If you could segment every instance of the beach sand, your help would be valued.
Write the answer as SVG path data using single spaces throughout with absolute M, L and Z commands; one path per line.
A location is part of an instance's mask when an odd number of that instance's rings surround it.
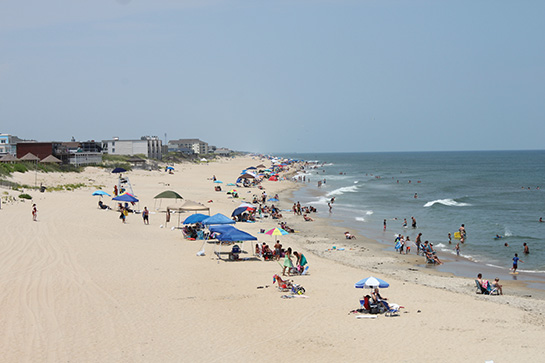
M 261 193 L 257 188 L 239 188 L 240 199 L 232 199 L 226 193 L 226 183 L 234 181 L 242 169 L 263 162 L 247 156 L 203 164 L 180 164 L 173 175 L 158 171 L 132 171 L 127 174 L 140 201 L 139 207 L 151 209 L 150 225 L 144 225 L 139 214 L 129 214 L 126 225 L 121 223 L 118 212 L 97 209 L 98 198 L 90 195 L 99 185 L 110 193 L 117 177 L 102 168 L 88 168 L 82 173 L 38 173 L 37 180 L 47 186 L 82 182 L 89 186 L 73 191 L 45 192 L 30 191 L 33 201 L 4 203 L 0 212 L 0 288 L 2 292 L 0 325 L 1 361 L 6 362 L 201 362 L 247 361 L 272 362 L 293 360 L 312 361 L 434 362 L 535 361 L 545 352 L 544 303 L 541 298 L 520 296 L 526 291 L 513 282 L 504 283 L 504 296 L 484 296 L 475 294 L 475 280 L 451 276 L 422 265 L 421 257 L 396 255 L 375 242 L 360 236 L 354 241 L 345 240 L 342 229 L 322 220 L 307 222 L 289 212 L 283 212 L 285 222 L 300 232 L 279 237 L 283 245 L 304 253 L 309 261 L 310 275 L 291 277 L 306 289 L 307 298 L 282 299 L 272 280 L 273 274 L 282 272 L 276 261 L 263 262 L 252 254 L 255 244 L 244 242 L 246 261 L 217 260 L 213 244 L 205 244 L 205 256 L 195 256 L 204 243 L 185 240 L 179 230 L 171 230 L 179 216 L 174 215 L 165 227 L 165 214 L 155 210 L 159 203 L 152 198 L 163 190 L 175 190 L 185 198 L 205 204 L 215 213 L 230 214 L 241 202 Z M 380 291 L 390 301 L 404 306 L 399 316 L 358 319 L 350 311 L 359 308 L 359 300 L 367 291 L 354 288 L 354 282 L 371 275 L 389 281 L 390 287 Z M 281 208 L 290 209 L 290 191 L 299 186 L 291 181 L 267 182 L 262 183 L 268 195 L 281 194 Z M 265 219 L 255 223 L 237 223 L 236 227 L 247 231 L 271 246 L 275 237 L 259 234 L 259 230 L 278 226 L 278 221 Z M 36 176 L 32 173 L 14 175 L 12 181 L 33 185 Z M 215 192 L 212 175 L 223 181 L 223 192 Z M 37 203 L 38 221 L 32 222 L 31 203 Z M 175 202 L 162 199 L 161 210 Z M 15 197 L 20 193 L 1 189 Z M 108 197 L 105 203 L 114 206 Z

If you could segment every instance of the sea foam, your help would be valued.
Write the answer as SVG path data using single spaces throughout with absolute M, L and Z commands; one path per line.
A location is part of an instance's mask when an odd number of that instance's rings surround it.
M 354 186 L 343 187 L 336 189 L 328 193 L 327 192 L 327 196 L 338 196 L 344 194 L 348 192 L 357 192 L 358 188 L 356 185 L 352 185 Z
M 425 208 L 430 207 L 436 204 L 441 204 L 447 206 L 452 206 L 461 207 L 466 206 L 470 206 L 472 205 L 468 203 L 458 202 L 453 199 L 440 199 L 428 202 L 424 205 Z

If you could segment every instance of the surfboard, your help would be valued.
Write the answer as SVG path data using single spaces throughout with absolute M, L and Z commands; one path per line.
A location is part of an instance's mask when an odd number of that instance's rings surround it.
M 510 272 L 510 274 L 514 275 L 518 275 L 520 273 L 516 272 Z
M 395 250 L 398 250 L 401 246 L 401 242 L 399 242 L 401 241 L 397 242 L 395 246 Z

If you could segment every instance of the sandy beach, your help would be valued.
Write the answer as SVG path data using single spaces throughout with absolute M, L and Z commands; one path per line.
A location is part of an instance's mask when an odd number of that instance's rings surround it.
M 81 173 L 38 173 L 36 180 L 46 186 L 81 183 L 88 186 L 72 191 L 28 192 L 34 200 L 3 203 L 0 212 L 0 285 L 2 292 L 0 325 L 3 362 L 138 362 L 311 361 L 358 362 L 364 360 L 376 362 L 508 362 L 537 361 L 543 352 L 545 304 L 541 294 L 512 282 L 504 282 L 504 296 L 476 295 L 474 279 L 460 278 L 422 266 L 421 257 L 396 255 L 385 250 L 383 246 L 362 236 L 350 241 L 344 238 L 343 229 L 319 219 L 309 223 L 290 212 L 283 212 L 284 221 L 299 232 L 280 237 L 282 244 L 306 255 L 310 268 L 308 275 L 291 277 L 295 282 L 305 287 L 308 298 L 283 299 L 273 283 L 273 275 L 282 271 L 276 261 L 264 261 L 254 256 L 252 243 L 244 242 L 247 260 L 230 262 L 214 255 L 215 244 L 205 244 L 205 256 L 196 256 L 204 242 L 186 240 L 175 226 L 178 216 L 174 215 L 165 227 L 165 214 L 158 210 L 176 203 L 167 200 L 157 201 L 152 198 L 164 190 L 175 190 L 186 199 L 207 204 L 211 212 L 229 215 L 242 202 L 262 193 L 258 188 L 239 188 L 240 198 L 234 199 L 226 194 L 226 183 L 234 181 L 242 169 L 268 161 L 245 156 L 202 164 L 179 164 L 172 175 L 161 171 L 136 170 L 127 173 L 142 208 L 146 205 L 151 212 L 149 225 L 144 224 L 140 214 L 129 214 L 126 225 L 120 221 L 118 212 L 100 210 L 92 193 L 98 186 L 111 193 L 117 177 L 108 170 L 90 167 Z M 359 300 L 367 291 L 354 288 L 354 283 L 370 275 L 389 281 L 390 287 L 380 291 L 389 301 L 404 306 L 399 316 L 358 319 L 350 311 L 359 308 Z M 285 180 L 278 182 L 266 181 L 262 184 L 269 196 L 279 193 L 281 209 L 287 210 L 292 205 L 291 192 L 299 184 Z M 237 227 L 272 245 L 275 238 L 257 232 L 278 226 L 278 220 L 263 219 L 255 223 L 236 223 Z M 35 173 L 13 174 L 12 180 L 22 184 L 34 185 Z M 214 191 L 213 175 L 224 182 L 222 192 Z M 32 222 L 31 203 L 37 203 L 38 221 Z M 19 193 L 8 189 L 0 189 L 17 198 Z M 113 207 L 114 203 L 107 196 L 103 201 Z

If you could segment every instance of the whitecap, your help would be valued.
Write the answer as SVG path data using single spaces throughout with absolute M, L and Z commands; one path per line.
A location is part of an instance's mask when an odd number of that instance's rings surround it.
M 439 199 L 433 201 L 427 202 L 424 206 L 425 208 L 430 207 L 436 204 L 441 204 L 447 206 L 454 206 L 459 207 L 468 206 L 472 206 L 469 203 L 457 202 L 453 199 Z
M 356 185 L 352 185 L 354 186 L 343 187 L 336 189 L 328 193 L 327 192 L 327 196 L 336 196 L 341 195 L 348 192 L 357 192 L 358 188 Z
M 370 210 L 368 211 L 366 211 L 366 215 L 373 215 L 374 213 L 374 211 Z
M 356 221 L 365 222 L 365 218 L 361 217 L 355 217 L 355 219 Z

